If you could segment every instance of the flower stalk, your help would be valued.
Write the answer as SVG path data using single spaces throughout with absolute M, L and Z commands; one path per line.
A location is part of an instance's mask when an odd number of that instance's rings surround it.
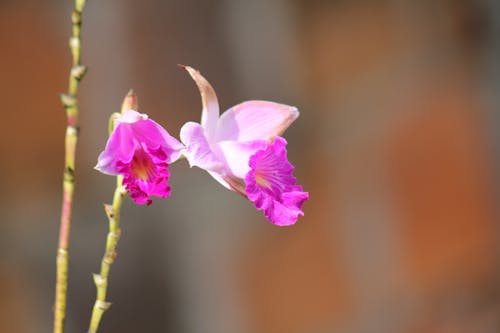
M 116 188 L 114 193 L 112 205 L 105 205 L 105 211 L 109 221 L 109 231 L 107 237 L 105 253 L 102 259 L 100 273 L 93 276 L 97 291 L 96 300 L 92 312 L 88 333 L 96 333 L 98 329 L 101 319 L 104 313 L 111 305 L 106 299 L 108 280 L 111 267 L 114 262 L 117 255 L 116 250 L 121 233 L 120 226 L 120 213 L 123 200 L 126 194 L 126 191 L 123 185 L 123 176 L 117 176 L 117 181 Z
M 120 215 L 123 199 L 127 193 L 123 183 L 123 176 L 119 174 L 116 178 L 116 187 L 114 192 L 112 205 L 105 204 L 104 207 L 109 223 L 109 229 L 106 241 L 105 253 L 102 259 L 100 273 L 92 275 L 96 286 L 96 300 L 94 304 L 91 316 L 88 333 L 96 333 L 98 329 L 101 319 L 104 313 L 112 304 L 106 301 L 109 274 L 111 267 L 114 262 L 117 255 L 116 249 L 121 235 L 120 222 Z M 136 94 L 131 89 L 124 99 L 121 108 L 121 113 L 116 112 L 111 115 L 108 127 L 110 136 L 115 128 L 116 120 L 129 109 L 138 109 L 138 99 Z
M 72 25 L 72 34 L 69 40 L 69 44 L 72 56 L 72 66 L 69 76 L 68 92 L 60 96 L 61 102 L 65 109 L 67 117 L 67 125 L 65 137 L 65 163 L 63 175 L 63 193 L 58 247 L 56 265 L 57 263 L 55 300 L 54 311 L 54 333 L 63 333 L 64 329 L 64 322 L 66 314 L 66 308 L 68 277 L 68 265 L 69 257 L 68 253 L 70 236 L 72 209 L 75 181 L 74 175 L 75 171 L 75 159 L 79 128 L 78 121 L 79 110 L 77 96 L 79 84 L 85 75 L 87 68 L 81 64 L 81 38 L 82 14 L 85 6 L 86 0 L 75 0 L 75 7 L 71 15 Z

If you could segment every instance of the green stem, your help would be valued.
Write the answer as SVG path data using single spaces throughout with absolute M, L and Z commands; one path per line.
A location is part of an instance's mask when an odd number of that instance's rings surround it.
M 75 8 L 72 14 L 72 35 L 69 42 L 72 56 L 72 67 L 69 76 L 68 92 L 61 95 L 61 101 L 66 111 L 67 119 L 67 125 L 65 139 L 65 163 L 63 177 L 63 193 L 57 259 L 56 286 L 54 312 L 54 333 L 63 333 L 64 329 L 64 323 L 66 312 L 67 287 L 68 283 L 68 263 L 69 259 L 68 254 L 73 199 L 75 180 L 74 178 L 76 145 L 78 140 L 78 104 L 77 95 L 79 84 L 86 72 L 86 67 L 81 65 L 81 46 L 80 38 L 82 19 L 82 14 L 86 0 L 75 0 Z
M 104 313 L 111 305 L 106 299 L 108 280 L 111 267 L 117 255 L 116 250 L 121 231 L 120 228 L 120 212 L 123 199 L 126 194 L 126 191 L 122 183 L 123 179 L 123 176 L 118 176 L 116 188 L 114 194 L 112 205 L 105 205 L 105 209 L 109 222 L 109 231 L 107 237 L 105 253 L 102 259 L 100 274 L 94 274 L 94 282 L 96 286 L 97 292 L 96 300 L 92 312 L 88 333 L 96 333 L 98 329 L 101 319 Z

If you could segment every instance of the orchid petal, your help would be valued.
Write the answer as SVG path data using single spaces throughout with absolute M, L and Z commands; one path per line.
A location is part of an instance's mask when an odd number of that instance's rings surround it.
M 217 97 L 215 92 L 213 88 L 209 82 L 200 74 L 200 72 L 188 66 L 184 66 L 197 85 L 201 94 L 203 109 L 202 111 L 201 124 L 205 131 L 206 136 L 210 140 L 215 137 L 215 133 L 217 126 L 217 121 L 219 117 L 219 107 Z
M 208 171 L 219 173 L 223 173 L 224 165 L 212 150 L 204 134 L 204 129 L 200 124 L 192 122 L 188 122 L 181 127 L 180 137 L 182 142 L 185 144 L 186 148 L 184 154 L 188 161 L 191 167 L 196 166 Z
M 105 174 L 112 175 L 119 175 L 119 168 L 117 164 L 118 161 L 125 163 L 130 162 L 134 154 L 135 148 L 137 145 L 131 134 L 131 129 L 127 126 L 117 126 L 110 136 L 103 152 L 101 152 L 98 158 L 98 163 L 94 168 Z
M 218 152 L 223 158 L 227 168 L 231 175 L 241 179 L 245 178 L 246 174 L 250 171 L 249 160 L 252 155 L 259 150 L 264 149 L 268 144 L 268 142 L 263 140 L 259 140 L 255 141 L 246 142 L 226 141 L 218 142 L 216 145 Z
M 269 140 L 282 134 L 299 115 L 297 108 L 283 104 L 266 101 L 246 101 L 231 108 L 222 114 L 217 124 L 216 141 L 231 140 L 240 141 Z
M 281 198 L 282 202 L 276 201 L 274 202 L 273 209 L 264 209 L 264 215 L 274 224 L 280 226 L 289 226 L 294 224 L 297 222 L 298 216 L 303 216 L 304 214 L 300 208 L 304 201 L 308 200 L 309 196 L 307 192 L 297 191 L 284 193 Z
M 145 120 L 139 120 L 130 127 L 136 140 L 144 144 L 151 149 L 163 148 L 167 154 L 167 158 L 166 162 L 170 164 L 176 161 L 180 157 L 183 146 L 180 142 L 169 134 L 162 126 L 150 119 Z

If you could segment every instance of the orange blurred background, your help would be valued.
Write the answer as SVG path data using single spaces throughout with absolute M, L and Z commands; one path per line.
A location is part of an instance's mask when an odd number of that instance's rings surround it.
M 77 184 L 71 242 L 67 332 L 85 332 L 96 294 L 90 273 L 98 271 L 108 226 L 101 204 L 111 201 L 114 179 L 93 170 L 97 156 L 106 144 L 108 116 L 119 109 L 122 98 L 131 87 L 138 93 L 140 108 L 176 136 L 183 122 L 199 120 L 201 103 L 195 83 L 175 64 L 182 63 L 199 69 L 214 86 L 223 110 L 244 100 L 265 99 L 298 106 L 302 115 L 284 135 L 289 142 L 289 158 L 296 166 L 296 176 L 311 196 L 304 206 L 305 216 L 294 227 L 280 228 L 272 225 L 244 199 L 218 185 L 208 174 L 181 161 L 171 167 L 172 197 L 142 208 L 127 200 L 122 211 L 122 236 L 117 260 L 112 270 L 108 298 L 113 304 L 102 321 L 102 332 L 277 333 L 500 333 L 500 227 L 499 223 L 500 103 L 500 3 L 494 0 L 386 1 L 282 0 L 228 1 L 177 0 L 161 1 L 104 0 L 88 1 L 83 20 L 83 61 L 90 69 L 80 87 L 81 131 L 77 161 Z M 0 2 L 0 95 L 3 107 L 0 140 L 0 332 L 51 332 L 56 250 L 61 194 L 65 116 L 57 95 L 65 91 L 70 63 L 69 47 L 71 1 L 4 0 Z

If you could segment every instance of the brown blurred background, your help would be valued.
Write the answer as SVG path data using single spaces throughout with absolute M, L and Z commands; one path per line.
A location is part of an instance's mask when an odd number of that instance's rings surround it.
M 106 0 L 88 1 L 83 28 L 83 62 L 91 68 L 81 86 L 81 138 L 78 155 L 76 200 L 72 234 L 67 332 L 86 332 L 95 293 L 91 273 L 98 270 L 108 225 L 101 204 L 111 200 L 114 180 L 91 169 L 107 137 L 107 120 L 129 88 L 134 88 L 140 99 L 140 109 L 165 126 L 176 137 L 183 122 L 199 119 L 201 107 L 198 91 L 189 76 L 175 65 L 179 63 L 195 66 L 214 84 L 223 110 L 247 99 L 266 99 L 298 106 L 302 117 L 284 134 L 289 142 L 289 159 L 297 165 L 296 175 L 311 197 L 304 206 L 305 216 L 292 228 L 273 227 L 244 199 L 222 188 L 203 171 L 188 168 L 184 160 L 171 167 L 173 194 L 168 200 L 156 200 L 151 207 L 138 207 L 127 200 L 123 210 L 120 252 L 110 277 L 109 300 L 114 303 L 103 319 L 102 332 L 273 333 L 500 333 L 500 167 L 500 2 L 493 0 L 396 0 L 388 1 L 294 0 L 179 0 L 159 1 Z M 65 116 L 56 94 L 65 91 L 71 56 L 67 47 L 72 1 L 1 0 L 0 5 L 0 94 L 3 120 L 0 129 L 0 332 L 51 332 L 56 244 L 59 219 Z

